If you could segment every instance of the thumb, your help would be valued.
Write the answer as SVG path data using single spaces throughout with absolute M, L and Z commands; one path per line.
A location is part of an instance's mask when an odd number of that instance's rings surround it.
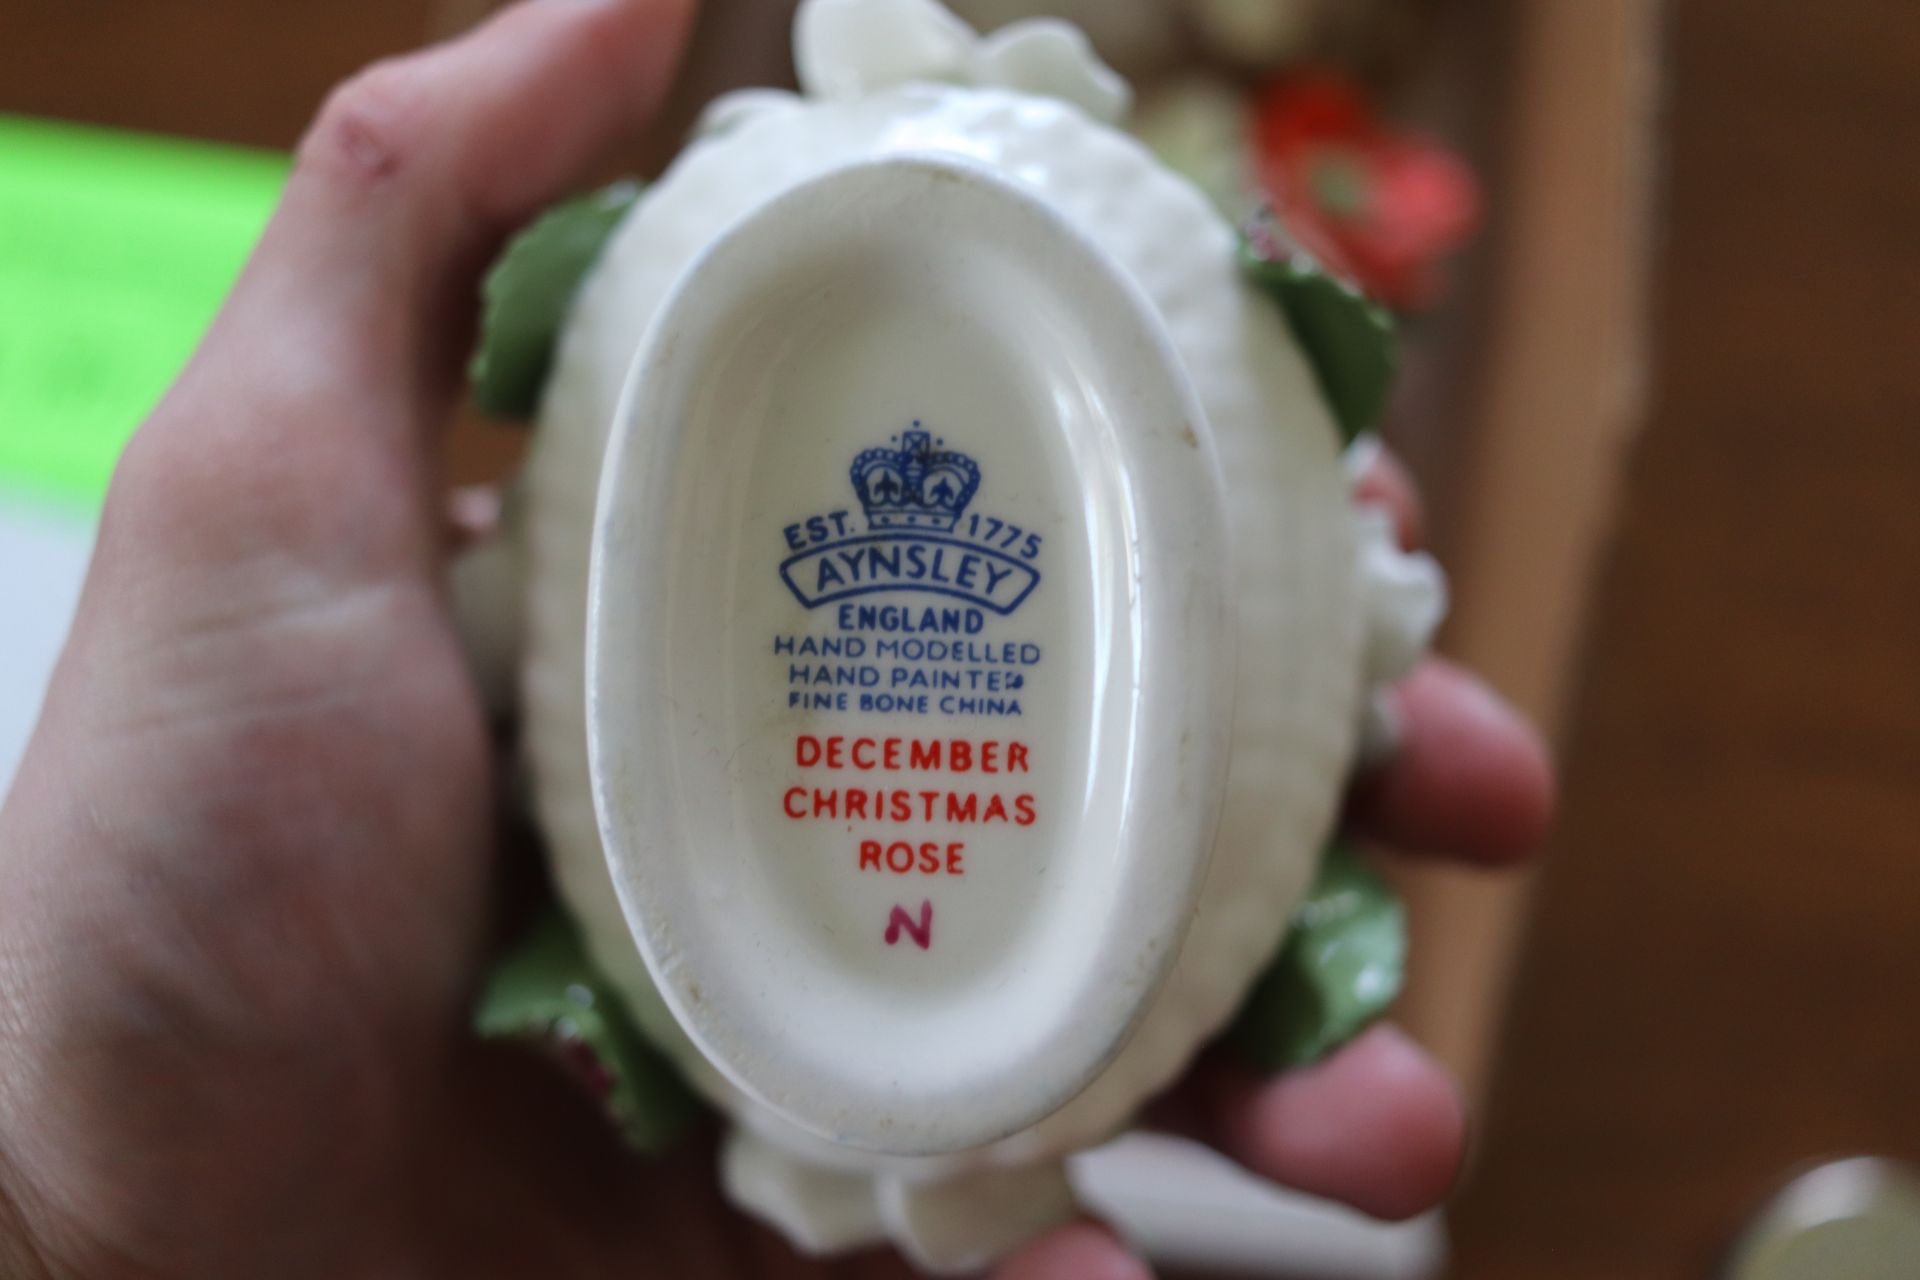
M 305 138 L 283 199 L 203 347 L 123 458 L 102 531 L 101 553 L 226 565 L 236 555 L 290 559 L 323 578 L 383 579 L 433 570 L 442 534 L 434 444 L 450 413 L 471 328 L 480 271 L 506 234 L 589 176 L 596 162 L 645 122 L 664 92 L 689 19 L 692 0 L 538 0 L 513 6 L 462 39 L 371 67 L 334 91 Z

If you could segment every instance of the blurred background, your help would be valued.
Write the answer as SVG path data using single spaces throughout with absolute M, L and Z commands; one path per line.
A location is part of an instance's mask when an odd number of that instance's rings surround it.
M 1039 8 L 1078 9 L 1143 89 L 1143 127 L 1180 163 L 1233 199 L 1222 165 L 1274 155 L 1317 68 L 1338 74 L 1368 114 L 1360 149 L 1395 141 L 1439 157 L 1469 184 L 1409 198 L 1429 237 L 1420 263 L 1359 261 L 1402 297 L 1412 354 L 1388 433 L 1428 486 L 1435 547 L 1454 570 L 1459 600 L 1445 643 L 1548 725 L 1565 765 L 1564 810 L 1542 871 L 1527 879 L 1450 871 L 1408 873 L 1416 952 L 1404 1019 L 1459 1070 L 1483 1105 L 1473 1164 L 1445 1217 L 1446 1274 L 1469 1280 L 1710 1277 L 1752 1211 L 1805 1164 L 1856 1152 L 1920 1159 L 1920 13 L 1913 0 L 1634 0 L 1293 3 L 974 0 L 981 26 Z M 0 786 L 4 784 L 65 618 L 112 453 L 188 349 L 270 205 L 289 149 L 330 85 L 366 62 L 471 24 L 486 0 L 0 0 Z M 663 164 L 700 103 L 723 86 L 787 80 L 787 11 L 781 0 L 710 0 L 671 117 L 626 168 Z M 472 421 L 449 446 L 454 480 L 497 478 L 521 447 L 515 430 Z M 767 1275 L 869 1275 L 864 1266 L 768 1267 Z M 1433 1271 L 1433 1231 L 1397 1273 Z

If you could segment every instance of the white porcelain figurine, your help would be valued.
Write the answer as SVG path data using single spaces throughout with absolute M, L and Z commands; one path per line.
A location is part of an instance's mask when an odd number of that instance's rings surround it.
M 930 0 L 806 0 L 794 33 L 801 94 L 754 90 L 715 102 L 694 142 L 654 186 L 580 205 L 511 253 L 496 277 L 482 392 L 522 356 L 538 421 L 502 536 L 458 570 L 463 608 L 500 697 L 518 708 L 532 808 L 595 982 L 571 985 L 542 1025 L 566 1035 L 619 1019 L 732 1122 L 723 1165 L 728 1194 L 810 1252 L 890 1240 L 930 1271 L 976 1267 L 1074 1212 L 1064 1159 L 1115 1134 L 1233 1018 L 1276 953 L 1319 862 L 1357 755 L 1391 748 L 1371 693 L 1409 669 L 1444 608 L 1436 567 L 1395 549 L 1385 516 L 1354 507 L 1342 433 L 1373 412 L 1384 320 L 1271 237 L 1247 249 L 1204 197 L 1116 127 L 1129 93 L 1069 25 L 1034 20 L 982 37 Z M 542 307 L 552 319 L 551 369 L 537 331 Z

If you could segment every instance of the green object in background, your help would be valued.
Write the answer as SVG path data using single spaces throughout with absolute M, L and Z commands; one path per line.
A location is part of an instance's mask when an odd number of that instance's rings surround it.
M 64 502 L 97 506 L 124 443 L 184 366 L 256 241 L 283 187 L 290 161 L 281 155 L 0 115 L 0 484 Z
M 1309 361 L 1346 442 L 1377 425 L 1385 410 L 1397 366 L 1396 326 L 1391 314 L 1352 285 L 1329 272 L 1297 245 L 1271 217 L 1255 224 L 1241 240 L 1240 257 L 1243 270 L 1278 302 Z
M 1252 989 L 1228 1035 L 1231 1041 L 1253 1067 L 1269 1073 L 1317 1061 L 1352 1039 L 1384 1013 L 1401 990 L 1406 950 L 1404 910 L 1395 892 L 1351 851 L 1337 844 L 1328 850 L 1305 902 L 1298 908 L 1280 952 Z
M 600 1100 L 630 1145 L 647 1154 L 664 1150 L 698 1114 L 698 1102 L 673 1069 L 645 1042 L 619 997 L 587 958 L 575 926 L 557 907 L 549 910 L 495 967 L 482 994 L 474 1025 L 483 1038 L 524 1041 L 548 1053 Z
M 537 410 L 551 366 L 555 344 L 582 279 L 597 260 L 606 243 L 641 193 L 638 182 L 621 182 L 554 207 L 516 238 L 491 270 L 484 284 L 481 337 L 469 371 L 477 407 L 488 416 L 515 420 L 531 418 Z

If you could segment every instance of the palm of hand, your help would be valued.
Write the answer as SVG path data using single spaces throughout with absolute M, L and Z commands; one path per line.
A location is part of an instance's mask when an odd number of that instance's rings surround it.
M 29 1140 L 39 1212 L 56 1225 L 47 1249 L 78 1275 L 629 1274 L 640 1255 L 657 1275 L 726 1274 L 751 1246 L 728 1221 L 704 1144 L 689 1144 L 659 1168 L 629 1158 L 594 1106 L 530 1056 L 469 1042 L 466 1017 L 487 934 L 492 815 L 489 737 L 433 569 L 440 539 L 392 468 L 328 446 L 321 424 L 345 406 L 317 403 L 286 427 L 316 433 L 297 469 L 248 466 L 244 501 L 172 415 L 202 388 L 196 369 L 124 462 L 60 683 L 20 792 L 93 794 L 86 823 L 106 839 L 74 843 L 59 830 L 68 813 L 10 805 L 4 847 L 60 847 L 58 870 L 24 859 L 26 873 L 62 878 L 30 966 L 47 1019 L 19 1028 L 40 1050 L 10 1071 L 7 1094 L 35 1116 L 4 1131 Z

